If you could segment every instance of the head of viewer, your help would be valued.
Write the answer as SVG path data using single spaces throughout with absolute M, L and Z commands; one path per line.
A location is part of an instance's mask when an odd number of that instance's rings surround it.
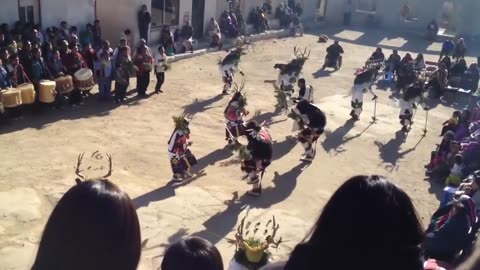
M 223 262 L 220 254 L 217 248 L 207 240 L 197 237 L 189 237 L 174 244 L 167 249 L 161 266 L 161 270 L 190 270 L 194 269 L 203 270 L 223 270 Z
M 389 265 L 388 269 L 405 269 L 420 270 L 424 268 L 420 259 L 421 254 L 419 246 L 423 238 L 423 230 L 412 202 L 408 195 L 401 189 L 384 178 L 379 176 L 355 176 L 340 186 L 327 203 L 307 240 L 297 246 L 291 255 L 285 269 L 289 270 L 312 269 L 385 269 L 385 265 Z M 396 262 L 392 268 L 392 261 Z
M 68 190 L 55 207 L 45 227 L 38 251 L 32 270 L 62 270 L 66 269 L 73 270 L 103 270 L 107 269 L 126 270 L 135 270 L 139 263 L 141 251 L 141 239 L 139 222 L 136 211 L 129 197 L 114 184 L 106 179 L 80 182 Z

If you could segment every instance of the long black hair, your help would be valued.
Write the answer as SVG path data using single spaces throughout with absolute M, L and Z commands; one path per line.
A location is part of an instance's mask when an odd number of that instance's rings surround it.
M 222 258 L 217 248 L 207 240 L 197 237 L 189 237 L 174 244 L 167 249 L 161 266 L 161 270 L 190 270 L 194 269 L 203 270 L 223 270 L 223 263 Z
M 130 198 L 114 184 L 107 180 L 96 180 L 80 182 L 69 190 L 61 199 L 53 211 L 47 223 L 41 239 L 38 251 L 32 270 L 105 270 L 109 269 L 122 270 L 135 270 L 139 263 L 141 252 L 141 237 L 138 216 Z
M 419 270 L 423 268 L 420 258 L 420 250 L 419 246 L 423 238 L 423 230 L 412 202 L 408 195 L 401 189 L 379 176 L 355 176 L 344 183 L 333 195 L 325 206 L 308 239 L 297 246 L 291 255 L 285 269 L 290 270 L 325 269 L 339 270 L 362 269 L 374 270 L 378 269 Z

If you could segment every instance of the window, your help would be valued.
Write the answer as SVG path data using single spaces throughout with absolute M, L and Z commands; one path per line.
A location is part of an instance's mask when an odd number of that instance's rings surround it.
M 38 1 L 36 0 L 21 0 L 19 1 L 18 12 L 19 20 L 23 23 L 30 23 L 34 24 L 37 23 L 38 19 Z
M 152 10 L 151 14 L 152 18 L 152 26 L 175 25 L 179 25 L 179 0 L 152 0 Z
M 357 10 L 361 11 L 370 12 L 376 12 L 376 0 L 358 0 L 358 3 Z

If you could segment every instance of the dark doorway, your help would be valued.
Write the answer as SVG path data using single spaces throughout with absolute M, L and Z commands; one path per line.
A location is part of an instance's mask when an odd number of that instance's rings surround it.
M 194 37 L 198 39 L 202 37 L 203 36 L 204 28 L 204 18 L 205 0 L 193 0 L 192 3 L 192 20 L 191 24 L 194 29 Z

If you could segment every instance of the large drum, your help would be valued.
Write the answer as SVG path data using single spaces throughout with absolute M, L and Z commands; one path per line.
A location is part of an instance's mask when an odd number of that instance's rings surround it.
M 52 103 L 55 101 L 56 95 L 57 94 L 55 90 L 56 85 L 55 81 L 51 81 L 43 80 L 40 82 L 39 101 L 43 103 Z
M 22 98 L 21 91 L 13 88 L 13 89 L 2 90 L 0 93 L 1 100 L 5 108 L 14 108 L 19 106 L 22 105 Z
M 31 104 L 35 103 L 35 99 L 36 95 L 33 84 L 29 84 L 24 84 L 17 86 L 17 90 L 20 90 L 21 92 L 22 100 L 22 104 Z
M 95 84 L 93 76 L 93 72 L 89 69 L 87 68 L 83 68 L 79 70 L 74 74 L 74 83 L 76 88 L 82 91 L 89 91 L 93 88 Z
M 56 91 L 60 94 L 66 94 L 74 90 L 74 86 L 72 77 L 70 75 L 66 75 L 58 78 L 55 80 L 56 86 Z

